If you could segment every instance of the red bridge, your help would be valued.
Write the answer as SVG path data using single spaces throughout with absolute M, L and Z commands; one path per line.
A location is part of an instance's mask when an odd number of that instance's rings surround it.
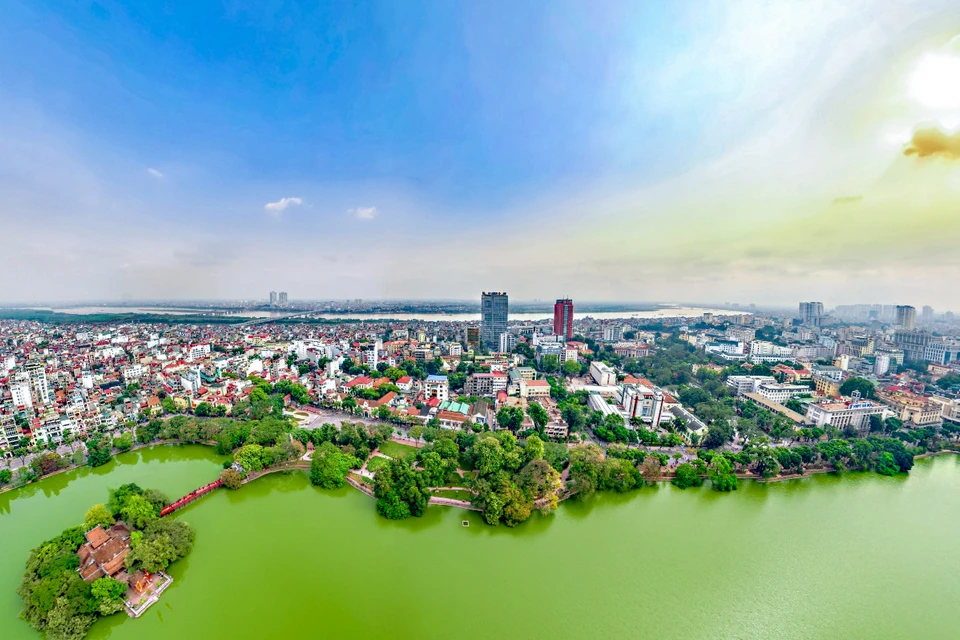
M 222 486 L 222 481 L 219 479 L 214 482 L 195 490 L 162 509 L 159 515 L 163 517 L 185 506 L 216 489 Z

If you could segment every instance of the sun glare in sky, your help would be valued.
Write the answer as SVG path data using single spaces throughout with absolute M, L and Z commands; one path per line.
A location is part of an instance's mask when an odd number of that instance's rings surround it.
M 919 61 L 909 81 L 909 92 L 912 98 L 925 106 L 936 109 L 960 109 L 960 56 L 945 54 L 928 54 Z

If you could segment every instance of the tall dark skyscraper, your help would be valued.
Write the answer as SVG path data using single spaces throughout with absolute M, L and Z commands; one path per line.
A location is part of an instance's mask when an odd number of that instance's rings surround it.
M 916 320 L 916 310 L 914 307 L 907 305 L 896 305 L 895 320 L 896 324 L 901 328 L 906 330 L 910 330 L 914 329 Z
M 508 295 L 503 292 L 483 292 L 481 306 L 481 339 L 482 347 L 489 351 L 498 351 L 500 344 L 500 336 L 507 331 L 508 317 Z
M 553 331 L 555 335 L 563 335 L 567 341 L 573 337 L 573 320 L 574 308 L 572 299 L 558 299 L 555 304 L 554 309 Z
M 815 326 L 820 326 L 824 310 L 822 302 L 799 302 L 799 316 L 804 324 Z

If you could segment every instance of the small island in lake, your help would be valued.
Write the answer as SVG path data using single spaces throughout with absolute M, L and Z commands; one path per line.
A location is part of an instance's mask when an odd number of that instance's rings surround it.
M 173 581 L 165 572 L 169 565 L 191 552 L 195 536 L 193 528 L 183 521 L 161 517 L 162 510 L 170 501 L 162 492 L 130 483 L 110 491 L 108 503 L 94 505 L 87 511 L 83 525 L 66 529 L 58 536 L 43 543 L 31 552 L 18 592 L 24 602 L 21 617 L 52 640 L 73 640 L 83 638 L 98 616 L 107 616 L 124 611 L 132 617 L 137 617 L 158 600 L 160 595 Z

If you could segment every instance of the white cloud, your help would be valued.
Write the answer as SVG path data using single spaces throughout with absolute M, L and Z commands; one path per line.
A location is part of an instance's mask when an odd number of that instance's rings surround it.
M 378 212 L 376 207 L 356 207 L 358 208 L 349 209 L 348 212 L 358 218 L 363 219 L 372 219 L 376 216 Z
M 147 172 L 152 176 L 158 179 L 162 179 L 166 176 L 163 173 L 156 169 L 151 167 L 147 167 Z
M 284 197 L 277 201 L 268 203 L 263 207 L 272 217 L 280 217 L 282 212 L 292 205 L 302 205 L 302 199 L 298 197 Z

